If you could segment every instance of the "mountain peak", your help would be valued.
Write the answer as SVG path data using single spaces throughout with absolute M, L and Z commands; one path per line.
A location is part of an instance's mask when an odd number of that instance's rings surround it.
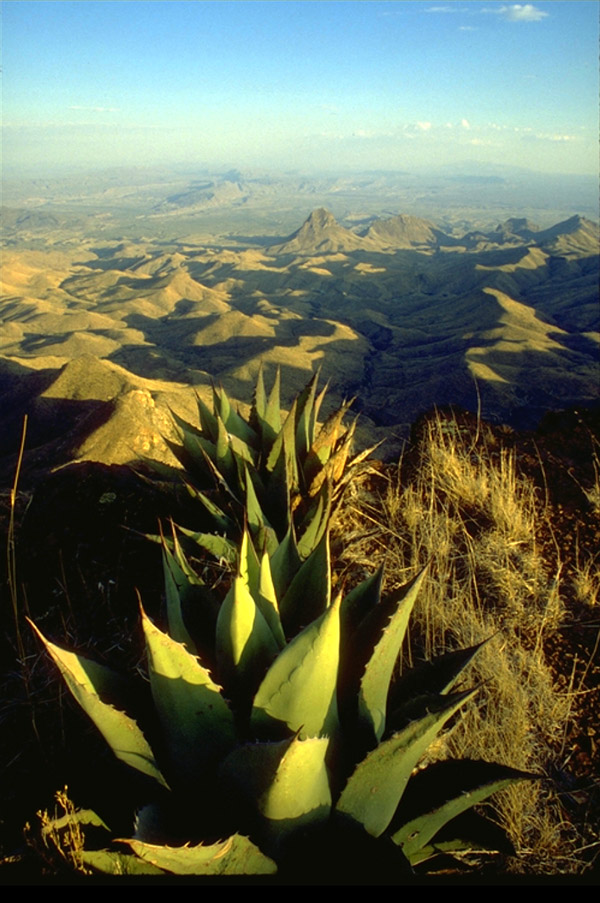
M 332 213 L 325 208 L 320 207 L 311 212 L 304 224 L 304 226 L 309 226 L 315 230 L 321 231 L 330 227 L 339 225 Z
M 354 233 L 340 225 L 330 211 L 322 207 L 313 210 L 300 228 L 283 244 L 275 246 L 269 250 L 276 253 L 296 253 L 312 255 L 338 253 L 342 253 L 365 247 L 365 241 Z

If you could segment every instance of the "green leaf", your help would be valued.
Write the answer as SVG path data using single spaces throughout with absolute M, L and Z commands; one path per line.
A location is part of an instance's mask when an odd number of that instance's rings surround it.
M 142 608 L 142 620 L 147 647 L 151 690 L 160 721 L 174 776 L 180 786 L 194 789 L 199 780 L 206 779 L 206 768 L 216 762 L 231 749 L 235 741 L 235 731 L 232 713 L 206 668 L 180 644 L 158 629 L 147 617 Z
M 264 416 L 264 420 L 273 436 L 277 436 L 281 429 L 281 418 L 280 385 L 281 379 L 280 368 L 277 367 L 274 383 L 268 398 Z M 263 432 L 263 439 L 265 438 Z M 264 451 L 266 451 L 263 444 Z
M 269 669 L 256 694 L 251 716 L 251 726 L 259 736 L 263 729 L 269 737 L 272 728 L 285 723 L 291 732 L 299 732 L 300 737 L 334 736 L 338 724 L 336 690 L 339 655 L 339 604 L 336 600 L 318 619 L 314 621 L 292 640 L 279 654 Z
M 278 599 L 282 598 L 301 564 L 301 560 L 297 548 L 292 524 L 291 523 L 284 537 L 271 557 L 271 572 L 276 595 Z
M 226 427 L 222 419 L 218 415 L 217 419 L 218 429 L 218 435 L 216 447 L 216 465 L 228 485 L 232 489 L 237 488 L 238 478 L 238 474 L 237 467 Z
M 132 839 L 120 841 L 128 844 L 136 855 L 149 864 L 176 875 L 239 875 L 274 874 L 277 869 L 276 864 L 266 856 L 246 837 L 236 834 L 225 840 L 209 845 L 174 847 L 155 845 Z
M 248 744 L 237 748 L 225 760 L 220 773 L 226 797 L 237 800 L 242 821 L 247 821 L 264 849 L 271 853 L 276 852 L 291 835 L 328 819 L 332 801 L 325 759 L 329 742 L 327 738 L 312 738 L 302 741 L 295 737 L 281 742 Z
M 261 360 L 259 367 L 251 412 L 251 424 L 255 425 L 258 420 L 264 421 L 266 417 L 267 401 L 265 390 L 263 372 L 263 365 Z
M 328 527 L 331 517 L 331 487 L 328 478 L 324 483 L 321 490 L 314 499 L 308 513 L 302 522 L 300 528 L 303 532 L 297 544 L 299 555 L 305 561 L 321 540 Z
M 264 536 L 267 540 L 267 547 L 272 554 L 277 546 L 277 538 L 274 530 L 265 516 L 257 496 L 253 480 L 250 473 L 249 469 L 245 466 L 246 506 L 245 510 L 247 522 L 252 531 L 254 536 Z
M 316 475 L 327 462 L 334 453 L 339 439 L 346 432 L 342 422 L 353 400 L 345 403 L 330 415 L 321 428 L 318 435 L 314 441 L 307 457 L 304 469 L 307 484 L 311 485 Z
M 366 653 L 370 655 L 359 681 L 358 698 L 358 719 L 365 733 L 371 733 L 378 741 L 385 731 L 387 696 L 394 667 L 404 638 L 410 615 L 425 573 L 423 570 L 419 575 L 371 610 L 363 620 L 354 634 L 351 646 L 351 655 L 355 655 L 357 666 Z
M 442 827 L 462 813 L 513 783 L 525 779 L 534 779 L 534 775 L 528 774 L 500 765 L 481 761 L 461 760 L 448 760 L 431 766 L 413 777 L 390 825 L 390 833 L 393 841 L 402 847 L 404 853 L 411 861 L 422 847 L 426 847 Z
M 221 559 L 230 564 L 234 564 L 237 557 L 237 549 L 234 542 L 224 537 L 214 534 L 195 532 L 183 527 L 178 527 L 182 535 L 192 541 L 202 549 L 208 551 L 218 559 Z
M 100 850 L 83 850 L 79 855 L 83 864 L 97 872 L 110 875 L 165 875 L 164 870 L 134 855 L 110 850 L 104 849 Z
M 200 397 L 199 395 L 196 395 L 199 417 L 202 433 L 214 443 L 216 443 L 218 435 L 218 428 L 216 416 L 208 407 Z
M 406 787 L 414 767 L 446 722 L 475 692 L 470 692 L 444 697 L 444 705 L 438 710 L 429 713 L 417 721 L 412 722 L 403 730 L 381 743 L 358 764 L 349 779 L 337 803 L 336 810 L 341 814 L 363 825 L 366 831 L 376 837 L 380 836 L 388 827 Z
M 186 482 L 186 487 L 188 492 L 191 497 L 200 502 L 209 514 L 213 522 L 215 529 L 222 533 L 233 533 L 236 528 L 234 521 L 224 513 L 222 509 L 211 500 L 206 494 L 190 484 Z
M 191 652 L 197 651 L 189 634 L 183 618 L 182 603 L 186 591 L 191 586 L 191 580 L 171 552 L 163 538 L 162 547 L 163 571 L 164 575 L 167 613 L 167 619 L 170 633 L 174 640 L 185 644 Z M 173 530 L 173 542 L 176 549 L 179 543 Z
M 122 682 L 116 674 L 107 668 L 75 653 L 65 650 L 46 640 L 31 620 L 30 623 L 58 667 L 75 699 L 94 723 L 117 757 L 128 765 L 151 777 L 164 787 L 169 788 L 156 763 L 153 752 L 137 724 L 132 718 L 105 701 L 102 697 L 114 697 L 120 690 Z
M 286 644 L 285 637 L 281 623 L 276 595 L 273 583 L 268 552 L 265 550 L 261 559 L 259 577 L 259 587 L 256 602 L 272 632 L 276 642 L 281 650 Z
M 316 372 L 297 399 L 296 432 L 296 448 L 299 461 L 304 461 L 314 441 L 314 428 L 315 424 L 314 413 L 316 389 L 320 371 Z
M 251 427 L 239 414 L 232 406 L 224 389 L 220 386 L 213 390 L 215 399 L 215 410 L 220 416 L 230 436 L 242 443 L 249 451 L 249 447 L 258 448 L 258 437 L 255 431 Z
M 360 583 L 344 597 L 341 608 L 342 644 L 350 643 L 350 639 L 358 627 L 360 623 L 380 601 L 383 582 L 384 569 L 383 564 L 375 573 Z
M 320 543 L 311 555 L 304 561 L 295 575 L 279 604 L 280 617 L 287 636 L 294 635 L 302 627 L 322 614 L 330 604 L 331 594 L 329 541 L 328 533 L 325 533 Z
M 227 594 L 222 604 L 217 621 L 217 659 L 220 675 L 229 690 L 233 688 L 247 696 L 252 694 L 266 669 L 280 651 L 271 631 L 250 593 L 245 578 L 236 577 L 232 588 Z
M 488 640 L 473 646 L 443 654 L 421 664 L 399 676 L 392 684 L 388 699 L 388 712 L 393 723 L 398 724 L 404 716 L 405 711 L 410 712 L 416 698 L 447 693 L 476 654 Z

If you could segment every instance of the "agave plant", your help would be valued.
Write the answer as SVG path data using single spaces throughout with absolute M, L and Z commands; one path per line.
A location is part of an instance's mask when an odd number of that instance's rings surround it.
M 214 611 L 211 594 L 200 584 L 177 540 L 163 544 L 168 626 L 163 631 L 141 611 L 156 724 L 152 746 L 131 713 L 125 711 L 119 677 L 109 669 L 51 643 L 38 633 L 76 698 L 120 760 L 148 777 L 150 800 L 138 810 L 132 836 L 92 850 L 83 839 L 77 861 L 83 869 L 112 873 L 192 874 L 199 875 L 279 874 L 302 881 L 326 874 L 331 880 L 372 879 L 384 869 L 398 878 L 438 852 L 465 849 L 470 839 L 451 830 L 459 815 L 500 788 L 528 776 L 494 763 L 460 761 L 416 768 L 431 743 L 474 694 L 474 690 L 455 690 L 456 681 L 479 647 L 444 655 L 413 671 L 398 671 L 396 663 L 424 573 L 390 593 L 382 594 L 382 568 L 343 597 L 332 598 L 327 532 L 290 579 L 282 577 L 295 552 L 290 530 L 274 550 L 257 550 L 249 530 L 243 531 L 232 586 Z M 194 604 L 207 607 L 202 644 L 196 644 L 184 603 L 198 591 Z M 91 826 L 109 836 L 105 823 L 91 811 L 70 814 L 85 837 Z M 207 623 L 213 622 L 210 642 L 206 641 Z
M 195 537 L 212 551 L 214 545 L 209 537 L 216 532 L 238 540 L 246 522 L 257 546 L 274 552 L 292 524 L 299 538 L 299 553 L 304 560 L 316 546 L 341 500 L 344 487 L 367 466 L 366 460 L 377 445 L 352 456 L 352 445 L 356 427 L 356 418 L 347 428 L 343 423 L 353 401 L 344 402 L 319 428 L 318 417 L 327 387 L 317 394 L 318 372 L 293 402 L 286 417 L 282 421 L 280 397 L 280 373 L 278 369 L 270 394 L 265 391 L 262 367 L 259 371 L 249 421 L 239 414 L 222 388 L 214 386 L 212 411 L 198 396 L 199 429 L 173 413 L 181 437 L 181 444 L 168 442 L 184 469 L 184 478 L 190 494 L 202 507 L 210 530 Z M 162 477 L 180 479 L 180 472 L 149 462 Z

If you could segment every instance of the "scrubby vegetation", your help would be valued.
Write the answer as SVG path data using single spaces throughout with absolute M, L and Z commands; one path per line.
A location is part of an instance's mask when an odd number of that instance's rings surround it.
M 589 530 L 573 562 L 573 550 L 562 548 L 549 484 L 538 485 L 522 472 L 527 456 L 518 462 L 515 437 L 476 423 L 474 419 L 437 415 L 422 421 L 417 441 L 396 471 L 384 471 L 385 488 L 368 500 L 359 496 L 344 512 L 353 538 L 340 557 L 350 570 L 385 552 L 391 570 L 399 576 L 426 562 L 430 563 L 408 653 L 414 663 L 415 649 L 427 657 L 491 637 L 473 663 L 473 674 L 482 687 L 477 706 L 471 706 L 435 751 L 435 755 L 488 757 L 546 775 L 548 781 L 523 783 L 498 795 L 493 804 L 498 820 L 508 831 L 518 853 L 506 868 L 523 872 L 578 873 L 598 854 L 597 813 L 598 791 L 593 772 L 579 797 L 580 810 L 573 818 L 573 778 L 565 765 L 571 759 L 581 707 L 596 706 L 598 688 L 585 680 L 594 672 L 597 683 L 597 590 L 600 574 L 594 548 L 600 526 L 597 508 L 582 505 Z M 568 650 L 565 636 L 578 618 L 588 626 L 589 644 L 582 660 Z M 592 496 L 597 483 L 590 482 L 583 492 Z M 592 462 L 595 440 L 588 434 Z M 581 526 L 574 517 L 570 528 L 576 532 Z M 536 467 L 538 477 L 544 477 L 544 468 Z
M 409 785 L 417 788 L 416 798 L 428 796 L 418 788 L 427 774 L 435 775 L 441 761 L 451 759 L 497 762 L 522 772 L 544 775 L 546 780 L 518 781 L 495 795 L 493 803 L 487 804 L 487 815 L 507 833 L 514 848 L 513 853 L 496 831 L 490 829 L 489 846 L 503 851 L 501 856 L 484 853 L 482 849 L 457 852 L 457 843 L 451 845 L 453 856 L 450 867 L 447 859 L 417 855 L 420 846 L 404 848 L 410 861 L 428 860 L 422 868 L 491 868 L 495 870 L 540 873 L 580 873 L 589 868 L 598 849 L 597 819 L 598 797 L 593 787 L 593 746 L 586 761 L 583 748 L 582 724 L 593 742 L 593 725 L 586 719 L 594 698 L 593 684 L 597 674 L 592 638 L 599 627 L 594 619 L 598 579 L 589 531 L 578 531 L 576 547 L 562 547 L 560 531 L 563 523 L 557 515 L 559 502 L 552 498 L 552 485 L 539 476 L 548 472 L 539 466 L 544 451 L 523 457 L 513 434 L 503 434 L 473 420 L 438 415 L 423 420 L 415 431 L 414 440 L 398 467 L 375 467 L 348 482 L 344 499 L 331 526 L 323 512 L 331 510 L 332 492 L 320 486 L 310 502 L 299 493 L 296 508 L 303 516 L 298 539 L 314 530 L 316 543 L 305 542 L 303 554 L 289 555 L 294 543 L 290 541 L 289 521 L 277 539 L 269 538 L 272 547 L 266 557 L 260 555 L 268 540 L 268 526 L 261 506 L 252 499 L 253 510 L 264 515 L 247 522 L 255 541 L 245 532 L 243 549 L 234 567 L 207 561 L 204 542 L 189 529 L 180 534 L 181 542 L 195 543 L 195 548 L 186 556 L 177 543 L 162 541 L 166 580 L 167 620 L 170 633 L 178 641 L 173 644 L 145 618 L 144 623 L 151 656 L 153 641 L 166 645 L 176 657 L 183 655 L 181 643 L 192 643 L 191 635 L 198 625 L 191 626 L 189 635 L 182 614 L 193 595 L 205 597 L 213 591 L 213 601 L 225 598 L 216 622 L 216 651 L 208 652 L 208 662 L 215 662 L 229 700 L 244 690 L 233 708 L 236 732 L 241 730 L 242 749 L 268 748 L 270 757 L 277 747 L 282 761 L 310 743 L 321 750 L 323 735 L 347 730 L 346 744 L 352 751 L 337 780 L 325 776 L 325 753 L 322 757 L 319 786 L 329 794 L 327 805 L 320 797 L 316 807 L 338 816 L 348 808 L 341 802 L 359 769 L 404 730 L 412 730 L 419 719 L 434 719 L 436 726 L 419 748 L 420 757 L 410 755 L 403 760 L 406 778 L 419 762 Z M 284 724 L 284 738 L 265 735 L 258 745 L 248 731 L 248 712 L 263 711 L 261 689 L 273 672 L 281 679 L 279 659 L 290 659 L 289 647 L 298 649 L 308 630 L 320 636 L 323 622 L 329 623 L 341 604 L 337 594 L 342 593 L 342 625 L 360 598 L 371 600 L 358 619 L 356 631 L 365 630 L 370 638 L 357 658 L 364 667 L 374 669 L 380 642 L 389 642 L 389 629 L 381 622 L 374 632 L 365 628 L 370 605 L 382 606 L 365 587 L 373 585 L 374 564 L 385 560 L 385 585 L 390 602 L 385 618 L 407 620 L 408 611 L 396 606 L 404 594 L 393 591 L 427 567 L 420 580 L 421 587 L 409 631 L 410 641 L 404 645 L 395 680 L 406 698 L 392 694 L 395 715 L 389 709 L 373 740 L 365 740 L 365 723 L 371 723 L 381 705 L 362 707 L 359 731 L 355 705 L 340 706 L 341 727 L 331 728 L 331 705 L 327 704 L 324 722 L 303 738 L 306 713 L 292 724 L 286 710 L 268 716 Z M 19 697 L 20 707 L 7 710 L 8 724 L 17 725 L 26 740 L 24 752 L 15 752 L 10 771 L 24 779 L 27 768 L 41 756 L 60 757 L 63 744 L 60 734 L 65 730 L 68 743 L 73 735 L 70 721 L 80 725 L 79 715 L 61 701 L 59 685 L 27 635 L 22 650 L 17 650 L 27 693 Z M 79 636 L 79 646 L 94 647 L 96 656 L 121 668 L 135 666 L 145 672 L 139 642 L 131 637 L 136 632 L 132 598 L 120 616 L 114 601 L 110 606 L 110 620 L 102 636 L 87 636 L 83 644 L 76 624 L 83 600 L 68 595 L 68 579 L 63 579 L 62 594 L 70 599 L 68 608 L 58 598 L 44 614 L 43 632 L 64 645 Z M 100 819 L 86 811 L 79 815 L 66 795 L 62 794 L 63 821 L 47 814 L 36 828 L 34 813 L 16 805 L 17 814 L 30 819 L 29 843 L 56 868 L 61 856 L 51 851 L 62 850 L 68 863 L 84 867 L 85 834 L 106 832 Z M 100 754 L 97 785 L 110 786 L 113 800 L 120 794 L 128 799 L 106 807 L 99 814 L 114 817 L 113 830 L 122 837 L 132 834 L 125 803 L 143 803 L 141 784 L 122 792 L 114 789 L 124 787 L 122 770 Z M 274 619 L 267 632 L 250 629 L 246 637 L 255 637 L 247 679 L 238 682 L 236 672 L 243 657 L 243 647 L 237 648 L 234 612 L 243 599 L 246 608 L 266 608 L 262 615 L 272 617 L 286 597 L 287 615 Z M 280 854 L 280 839 L 264 811 L 270 806 L 268 789 L 259 781 L 263 803 L 245 805 L 242 825 L 254 832 L 275 860 Z M 423 689 L 416 693 L 417 709 L 410 708 L 406 694 L 415 699 L 415 685 L 398 680 L 401 674 L 407 675 L 424 661 L 441 656 L 441 662 L 458 661 L 450 679 L 429 685 L 423 701 Z M 471 657 L 445 657 L 461 649 L 475 647 L 482 643 L 468 670 L 468 684 L 481 686 L 476 697 L 466 705 L 444 703 L 441 697 Z M 586 441 L 590 444 L 589 466 L 578 473 L 580 501 L 590 524 L 599 515 L 592 500 L 598 484 L 593 482 L 593 438 L 588 429 Z M 299 611 L 303 592 L 287 594 L 301 568 L 314 586 L 321 586 L 320 600 L 310 615 L 308 628 Z M 246 796 L 248 785 L 256 788 L 257 780 L 238 760 L 240 747 L 229 744 L 223 780 L 241 780 Z M 96 788 L 96 799 L 89 775 L 82 778 L 81 770 L 73 774 L 77 792 L 70 792 L 77 805 L 98 807 L 97 799 L 105 795 Z M 290 433 L 281 445 L 281 474 L 287 473 L 289 503 L 304 479 L 290 468 Z M 331 851 L 345 859 L 338 847 L 358 843 L 355 836 L 336 834 L 337 823 L 325 815 Z M 12 569 L 13 590 L 21 601 L 16 617 L 17 635 L 23 636 L 22 614 L 27 601 L 20 586 L 28 583 L 26 571 L 17 579 Z M 585 625 L 585 637 L 575 653 L 566 642 L 565 626 Z M 436 719 L 431 713 L 441 705 L 461 713 L 451 718 L 449 730 L 441 734 Z M 388 821 L 371 834 L 397 834 L 401 850 L 406 840 L 401 834 L 400 824 Z M 240 489 L 252 495 L 252 484 L 245 469 L 250 462 L 241 468 L 235 463 L 232 475 L 241 476 Z M 144 592 L 144 606 L 160 620 L 160 599 Z M 329 662 L 334 684 L 338 683 L 338 702 L 345 696 L 338 671 L 339 661 Z M 32 852 L 17 851 L 13 840 L 7 852 L 30 867 Z M 350 817 L 358 824 L 367 824 L 369 817 L 358 802 L 358 808 Z M 562 682 L 555 666 L 559 654 L 569 669 Z M 174 766 L 158 741 L 158 758 L 172 771 Z M 398 869 L 398 880 L 407 880 L 400 853 L 393 861 Z M 281 547 L 286 551 L 286 568 L 290 567 L 290 558 L 295 559 L 288 578 L 283 576 Z M 487 785 L 511 780 L 512 772 L 498 773 Z M 189 517 L 191 512 L 171 495 L 179 507 L 174 516 Z M 328 537 L 330 525 L 332 576 L 329 590 Z M 524 471 L 523 460 L 538 476 L 537 485 Z M 146 828 L 149 837 L 156 829 L 146 809 Z M 208 511 L 212 517 L 230 516 L 222 507 Z M 81 743 L 93 745 L 96 755 L 100 742 L 92 735 Z M 93 679 L 87 693 L 92 700 L 99 693 Z M 151 724 L 147 710 L 141 707 L 140 723 Z M 379 677 L 380 691 L 387 695 L 387 679 Z M 378 861 L 391 866 L 387 848 Z M 225 835 L 214 828 L 212 841 L 222 840 Z M 61 727 L 56 731 L 56 717 L 47 713 L 60 712 Z M 258 719 L 255 734 L 265 726 L 257 714 L 249 715 Z M 361 680 L 359 674 L 345 680 L 352 686 Z M 483 849 L 485 837 L 479 823 L 477 832 Z M 127 868 L 127 860 L 115 853 L 121 868 Z M 184 833 L 177 841 L 201 839 Z M 150 731 L 154 749 L 158 734 L 151 726 Z M 10 507 L 11 518 L 19 503 L 16 497 Z M 174 833 L 160 829 L 158 835 L 172 838 Z M 16 680 L 7 684 L 15 699 Z M 154 689 L 156 706 L 160 709 L 160 692 Z M 145 540 L 143 548 L 159 553 Z M 486 786 L 486 775 L 482 773 L 477 780 Z M 231 465 L 223 446 L 221 458 Z M 227 594 L 228 581 L 233 580 L 233 589 Z M 400 645 L 403 628 L 394 640 Z M 289 866 L 289 847 L 283 858 Z M 395 720 L 398 708 L 403 714 L 399 721 Z M 481 766 L 470 766 L 471 776 Z M 207 469 L 215 468 L 219 462 L 215 459 Z M 215 404 L 222 404 L 222 397 L 216 395 Z M 407 790 L 405 804 L 410 805 L 410 794 Z M 86 670 L 82 657 L 75 660 Z M 207 495 L 210 509 L 215 499 Z M 301 813 L 304 831 L 306 812 Z M 359 847 L 365 842 L 361 830 Z M 430 816 L 435 807 L 422 813 Z M 124 582 L 123 590 L 133 595 Z M 266 662 L 259 669 L 258 658 Z M 483 800 L 485 792 L 472 802 Z M 323 830 L 321 811 L 319 831 Z M 271 594 L 272 583 L 278 588 Z M 44 807 L 43 798 L 36 805 Z M 469 827 L 460 825 L 461 833 Z M 429 844 L 431 834 L 422 845 Z

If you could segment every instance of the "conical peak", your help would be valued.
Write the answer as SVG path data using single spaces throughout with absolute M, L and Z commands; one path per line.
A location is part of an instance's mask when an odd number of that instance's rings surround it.
M 307 219 L 305 225 L 310 226 L 316 230 L 321 230 L 338 224 L 331 212 L 324 208 L 318 208 L 313 210 Z

